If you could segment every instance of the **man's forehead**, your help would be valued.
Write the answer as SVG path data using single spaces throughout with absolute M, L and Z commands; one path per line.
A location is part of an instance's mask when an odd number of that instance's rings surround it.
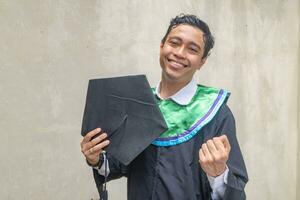
M 169 39 L 170 38 L 176 37 L 179 38 L 183 40 L 191 41 L 197 43 L 201 45 L 204 41 L 203 40 L 203 36 L 204 34 L 202 30 L 197 27 L 185 24 L 182 24 L 178 25 L 173 28 L 172 29 L 168 35 Z

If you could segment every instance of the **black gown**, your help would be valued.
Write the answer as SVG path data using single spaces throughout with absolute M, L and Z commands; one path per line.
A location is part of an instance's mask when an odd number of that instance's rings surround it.
M 108 155 L 110 173 L 107 180 L 117 179 L 124 176 L 127 177 L 127 200 L 210 200 L 212 190 L 205 173 L 201 168 L 199 162 L 199 156 L 198 152 L 202 144 L 209 139 L 222 134 L 226 134 L 231 145 L 231 150 L 227 164 L 229 170 L 224 198 L 224 200 L 242 200 L 246 199 L 244 189 L 248 179 L 246 168 L 244 162 L 236 136 L 235 121 L 233 116 L 227 105 L 223 104 L 212 120 L 200 130 L 198 134 L 186 142 L 175 146 L 163 147 L 159 147 L 152 145 L 148 146 L 130 165 L 125 166 L 113 158 Z M 102 185 L 104 181 L 104 177 L 98 174 L 97 170 L 93 169 L 94 178 L 100 195 L 102 190 Z

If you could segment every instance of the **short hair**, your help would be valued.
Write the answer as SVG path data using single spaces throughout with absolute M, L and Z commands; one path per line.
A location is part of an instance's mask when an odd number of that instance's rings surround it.
M 190 25 L 199 29 L 204 32 L 204 38 L 203 36 L 205 46 L 204 49 L 203 57 L 201 58 L 205 58 L 210 55 L 210 51 L 213 47 L 214 45 L 214 38 L 212 35 L 208 26 L 204 21 L 200 20 L 197 16 L 193 15 L 185 14 L 181 14 L 171 19 L 169 26 L 166 33 L 161 42 L 164 44 L 166 40 L 168 35 L 171 31 L 173 29 L 179 25 L 183 24 Z

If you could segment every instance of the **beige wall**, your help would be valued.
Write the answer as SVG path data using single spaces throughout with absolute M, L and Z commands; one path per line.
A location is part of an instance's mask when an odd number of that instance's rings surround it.
M 160 74 L 158 59 L 159 42 L 165 32 L 170 18 L 175 15 L 182 12 L 197 14 L 209 24 L 216 38 L 216 45 L 210 58 L 196 78 L 200 83 L 229 89 L 232 93 L 229 103 L 236 117 L 239 141 L 247 164 L 250 181 L 246 188 L 248 199 L 263 200 L 296 200 L 297 168 L 297 156 L 300 151 L 300 140 L 297 136 L 297 121 L 297 106 L 299 107 L 299 66 L 299 0 L 274 0 L 256 1 L 250 0 L 212 1 L 196 0 L 132 1 L 76 0 L 52 0 L 36 1 L 0 0 L 0 124 L 1 130 L 0 161 L 0 199 L 23 199 L 40 200 L 90 199 L 97 195 L 90 171 L 81 155 L 79 144 L 81 121 L 88 79 L 99 77 L 145 73 L 152 84 L 158 83 Z M 126 199 L 126 183 L 124 179 L 109 184 L 111 200 Z
M 297 139 L 298 143 L 297 144 L 298 148 L 297 161 L 298 159 L 297 170 L 297 199 L 300 199 L 300 56 L 298 56 L 298 141 Z M 298 32 L 298 55 L 300 55 L 300 21 L 299 19 Z M 298 3 L 298 7 L 300 11 L 300 3 Z

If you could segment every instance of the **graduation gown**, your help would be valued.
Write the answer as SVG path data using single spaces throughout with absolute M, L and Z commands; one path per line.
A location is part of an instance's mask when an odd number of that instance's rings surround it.
M 233 116 L 229 108 L 226 104 L 226 100 L 224 100 L 211 120 L 204 126 L 191 138 L 175 145 L 165 146 L 160 146 L 153 144 L 149 146 L 126 167 L 108 154 L 109 165 L 110 173 L 107 181 L 119 178 L 123 176 L 127 177 L 127 200 L 210 200 L 212 191 L 205 172 L 201 168 L 199 162 L 199 150 L 204 142 L 214 137 L 226 134 L 231 145 L 231 149 L 227 165 L 229 170 L 228 174 L 224 200 L 242 200 L 246 199 L 244 189 L 248 179 L 245 165 L 236 136 L 235 121 Z M 93 169 L 94 178 L 100 195 L 102 190 L 102 185 L 104 182 L 104 177 L 98 174 L 97 170 Z

